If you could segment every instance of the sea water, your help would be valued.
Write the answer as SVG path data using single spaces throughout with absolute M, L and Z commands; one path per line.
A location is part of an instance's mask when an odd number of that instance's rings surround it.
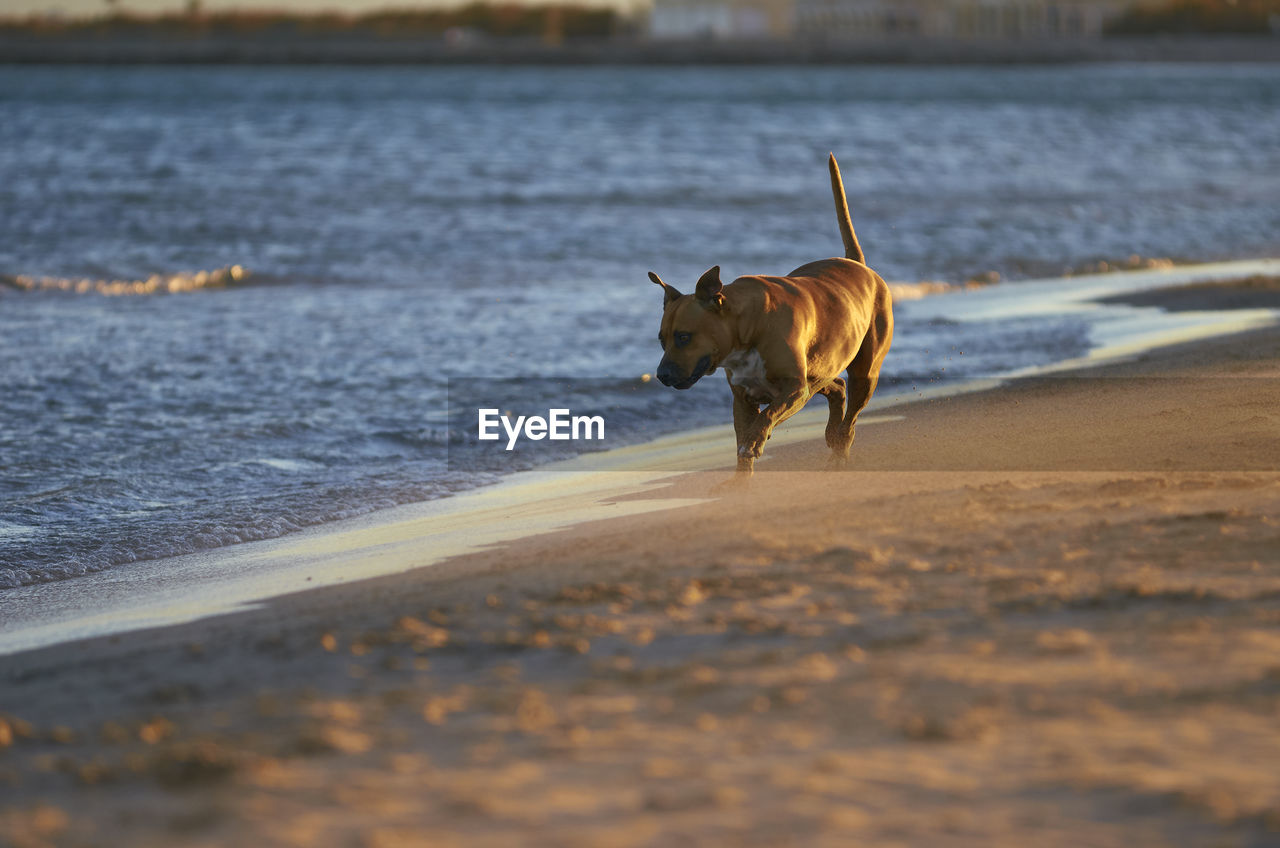
M 497 479 L 516 467 L 505 460 L 462 466 L 447 459 L 461 423 L 447 405 L 450 385 L 502 387 L 542 410 L 558 405 L 555 380 L 587 381 L 615 436 L 632 441 L 727 419 L 726 390 L 717 376 L 680 395 L 641 377 L 657 365 L 661 294 L 644 276 L 651 269 L 686 291 L 706 267 L 721 264 L 724 276 L 780 272 L 841 251 L 824 161 L 831 150 L 840 158 L 855 224 L 871 265 L 898 286 L 897 333 L 883 389 L 1005 373 L 1085 356 L 1101 342 L 1091 312 L 1036 310 L 984 320 L 957 320 L 910 297 L 993 272 L 1009 283 L 1137 256 L 1209 261 L 1280 255 L 1280 67 L 1238 65 L 1114 65 L 1028 68 L 0 68 L 0 588 L 58 580 L 131 563 L 270 537 L 389 506 L 438 498 Z

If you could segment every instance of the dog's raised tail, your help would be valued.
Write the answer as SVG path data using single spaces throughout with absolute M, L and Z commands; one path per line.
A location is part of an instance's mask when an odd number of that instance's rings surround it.
M 865 257 L 853 228 L 839 168 L 835 157 L 832 153 L 829 157 L 829 168 L 832 188 L 841 236 L 844 244 L 846 258 L 865 264 Z

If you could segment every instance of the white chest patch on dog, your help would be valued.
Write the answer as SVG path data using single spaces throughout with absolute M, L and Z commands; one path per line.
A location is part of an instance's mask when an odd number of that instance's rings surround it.
M 759 399 L 763 402 L 773 397 L 773 389 L 767 380 L 763 358 L 756 349 L 741 351 L 734 351 L 720 363 L 726 372 L 730 385 L 744 388 L 753 399 Z

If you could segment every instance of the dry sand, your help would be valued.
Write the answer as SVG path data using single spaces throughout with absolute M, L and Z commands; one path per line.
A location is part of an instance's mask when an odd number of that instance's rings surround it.
M 897 408 L 901 419 L 863 429 L 854 448 L 856 472 L 821 472 L 825 450 L 813 443 L 774 448 L 749 489 L 700 504 L 584 524 L 396 576 L 286 597 L 232 616 L 0 658 L 0 843 L 27 845 L 543 845 L 1276 846 L 1280 840 L 1280 334 L 1274 329 L 1147 355 L 1136 363 Z M 705 498 L 724 473 L 689 474 L 641 498 Z

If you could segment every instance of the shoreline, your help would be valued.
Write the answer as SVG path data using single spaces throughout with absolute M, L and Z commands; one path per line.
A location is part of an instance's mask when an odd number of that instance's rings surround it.
M 732 427 L 728 423 L 673 433 L 650 441 L 511 474 L 499 482 L 437 500 L 407 504 L 273 538 L 155 560 L 140 561 L 64 580 L 5 589 L 0 597 L 0 657 L 26 650 L 234 613 L 292 593 L 431 567 L 492 545 L 503 544 L 621 513 L 674 509 L 705 499 L 638 500 L 680 474 L 730 468 L 724 445 L 732 445 Z M 990 378 L 977 378 L 877 395 L 860 421 L 860 432 L 901 419 L 900 409 L 1038 380 L 1073 379 L 1091 369 L 1159 349 L 1274 326 L 1280 318 L 1280 295 L 1269 282 L 1280 268 L 1280 260 L 1245 260 L 1236 262 L 1074 277 L 1069 288 L 1056 278 L 957 291 L 912 303 L 912 308 L 946 320 L 1019 316 L 1031 308 L 1067 312 L 1093 308 L 1106 309 L 1106 319 L 1095 319 L 1096 348 L 1087 356 Z M 820 445 L 827 414 L 815 404 L 780 426 L 759 469 L 768 474 L 777 449 L 810 442 Z M 879 470 L 920 470 L 920 462 L 907 458 L 869 466 Z M 988 455 L 967 459 L 968 467 L 999 467 L 989 448 Z M 430 551 L 419 550 L 420 539 L 431 539 Z M 1055 470 L 1053 465 L 1023 470 Z M 1202 311 L 1216 304 L 1222 311 Z
M 561 45 L 546 45 L 537 40 L 484 41 L 452 46 L 439 39 L 391 39 L 323 37 L 293 39 L 213 36 L 179 36 L 164 40 L 117 37 L 55 37 L 1 35 L 0 65 L 76 64 L 273 65 L 332 65 L 633 66 L 851 65 L 1038 65 L 1132 62 L 1193 62 L 1272 63 L 1280 60 L 1280 36 L 1219 35 L 1033 39 L 949 39 L 896 36 L 838 41 L 658 41 L 628 40 L 570 41 Z
M 783 840 L 954 845 L 1266 845 L 1280 826 L 1280 778 L 1264 765 L 1276 759 L 1274 666 L 1280 639 L 1280 571 L 1273 555 L 1280 487 L 1274 450 L 1280 380 L 1280 332 L 1275 327 L 1151 352 L 1049 388 L 1039 377 L 972 394 L 918 401 L 859 434 L 853 472 L 819 473 L 826 449 L 810 440 L 775 446 L 750 491 L 708 499 L 723 471 L 684 474 L 614 503 L 681 502 L 679 510 L 643 511 L 492 546 L 426 569 L 281 597 L 236 614 L 1 657 L 0 839 L 111 843 L 400 844 L 668 844 L 678 839 L 766 846 Z
M 446 499 L 404 505 L 309 528 L 296 534 L 131 565 L 165 567 L 182 560 L 193 563 L 170 581 L 180 587 L 195 569 L 207 568 L 223 554 L 248 553 L 242 566 L 274 557 L 299 561 L 304 570 L 319 557 L 370 559 L 394 556 L 396 548 L 420 543 L 442 525 L 468 536 L 490 522 L 508 525 L 462 544 L 444 543 L 422 562 L 263 595 L 253 591 L 227 607 L 152 624 L 136 624 L 87 636 L 65 638 L 0 652 L 0 665 L 35 654 L 63 652 L 78 645 L 145 642 L 148 634 L 221 627 L 218 622 L 243 615 L 256 616 L 278 604 L 308 606 L 306 599 L 404 579 L 467 578 L 472 560 L 484 560 L 487 552 L 588 529 L 602 523 L 751 496 L 747 493 L 711 491 L 732 476 L 733 463 L 723 455 L 733 436 L 731 425 L 716 425 L 678 433 L 608 452 L 617 457 L 614 469 L 582 478 L 574 469 L 584 457 L 556 462 L 561 468 L 519 472 L 503 481 Z M 1051 405 L 1064 387 L 1096 381 L 1122 392 L 1135 387 L 1158 388 L 1163 380 L 1217 381 L 1227 376 L 1247 387 L 1251 379 L 1267 389 L 1249 405 L 1280 407 L 1280 319 L 1273 324 L 1165 345 L 1095 363 L 1078 362 L 1064 373 L 1051 368 L 1031 374 L 948 385 L 871 405 L 858 422 L 860 435 L 864 425 L 940 429 L 952 403 L 982 408 L 990 399 L 1018 396 L 1015 406 L 1037 399 Z M 1084 465 L 1076 456 L 1061 461 L 1037 456 L 1012 463 L 1005 460 L 1000 433 L 975 446 L 961 446 L 962 437 L 933 438 L 933 451 L 904 456 L 885 453 L 856 462 L 847 471 L 825 472 L 826 448 L 820 440 L 827 413 L 814 407 L 800 412 L 778 428 L 752 482 L 814 474 L 819 478 L 883 474 L 911 476 L 934 473 L 951 476 L 974 472 L 1036 476 L 1046 474 L 1215 473 L 1280 475 L 1280 455 L 1255 446 L 1246 462 L 1221 466 L 1210 453 L 1163 460 L 1161 468 L 1136 463 L 1124 450 L 1099 452 L 1102 461 Z M 1220 373 L 1198 378 L 1168 373 L 1170 363 L 1181 367 L 1204 356 L 1212 366 L 1256 358 L 1255 341 L 1276 349 L 1277 367 L 1253 375 Z M 644 456 L 641 471 L 629 466 L 636 452 L 647 453 L 656 446 L 660 461 Z M 1182 286 L 1166 289 L 1172 304 L 1179 304 Z M 1138 296 L 1145 305 L 1156 301 L 1158 292 L 1144 292 Z M 532 501 L 549 497 L 536 511 L 529 508 Z M 7 590 L 38 589 L 66 581 Z M 538 521 L 549 514 L 558 516 L 548 523 Z

